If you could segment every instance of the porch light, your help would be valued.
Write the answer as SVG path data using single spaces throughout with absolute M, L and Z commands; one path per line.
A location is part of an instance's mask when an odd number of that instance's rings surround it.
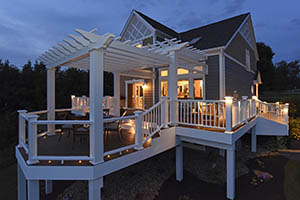
M 142 88 L 145 89 L 146 89 L 147 85 L 145 84 L 143 84 Z

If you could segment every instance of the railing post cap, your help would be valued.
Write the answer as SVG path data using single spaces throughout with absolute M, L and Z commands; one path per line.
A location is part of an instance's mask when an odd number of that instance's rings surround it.
M 17 110 L 18 113 L 26 113 L 28 111 L 26 110 Z
M 243 101 L 244 100 L 247 100 L 248 98 L 248 96 L 242 96 Z
M 225 100 L 233 100 L 233 97 L 231 96 L 225 96 L 225 98 L 224 96 Z
M 256 96 L 252 96 L 252 100 L 253 99 L 257 100 L 259 98 Z
M 144 112 L 140 110 L 138 110 L 133 112 L 135 113 L 134 114 L 136 115 L 140 115 Z
M 289 103 L 286 103 L 285 106 L 289 106 Z

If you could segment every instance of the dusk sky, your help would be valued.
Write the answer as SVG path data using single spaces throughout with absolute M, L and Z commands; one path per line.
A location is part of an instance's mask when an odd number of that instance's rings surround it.
M 65 38 L 77 28 L 85 30 L 98 29 L 98 33 L 103 34 L 108 32 L 119 35 L 130 14 L 132 9 L 138 10 L 178 32 L 183 31 L 227 18 L 247 12 L 251 12 L 253 22 L 257 41 L 262 41 L 271 46 L 275 54 L 275 62 L 282 60 L 293 61 L 291 60 L 300 59 L 300 0 L 287 0 L 283 1 L 275 0 L 194 0 L 113 0 L 106 1 L 100 0 L 53 0 L 49 1 L 39 0 L 10 0 L 1 2 L 0 11 L 0 59 L 4 60 L 8 59 L 13 64 L 20 67 L 26 63 L 29 59 L 33 61 L 41 54 L 48 49 Z

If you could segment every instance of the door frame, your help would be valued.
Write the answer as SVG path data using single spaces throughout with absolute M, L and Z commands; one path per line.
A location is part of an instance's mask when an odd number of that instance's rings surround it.
M 145 84 L 145 80 L 143 79 L 131 79 L 133 80 L 129 80 L 125 81 L 125 107 L 127 110 L 128 106 L 128 84 L 142 83 L 143 85 Z M 145 106 L 145 92 L 143 88 L 143 110 Z

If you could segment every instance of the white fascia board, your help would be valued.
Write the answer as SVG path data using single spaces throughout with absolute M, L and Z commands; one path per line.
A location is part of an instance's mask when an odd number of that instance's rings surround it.
M 144 23 L 145 26 L 146 24 L 146 28 L 147 27 L 152 31 L 152 35 L 154 33 L 156 29 L 149 24 L 145 19 L 142 18 L 144 17 L 142 17 L 135 11 L 132 12 L 137 16 L 138 19 Z

